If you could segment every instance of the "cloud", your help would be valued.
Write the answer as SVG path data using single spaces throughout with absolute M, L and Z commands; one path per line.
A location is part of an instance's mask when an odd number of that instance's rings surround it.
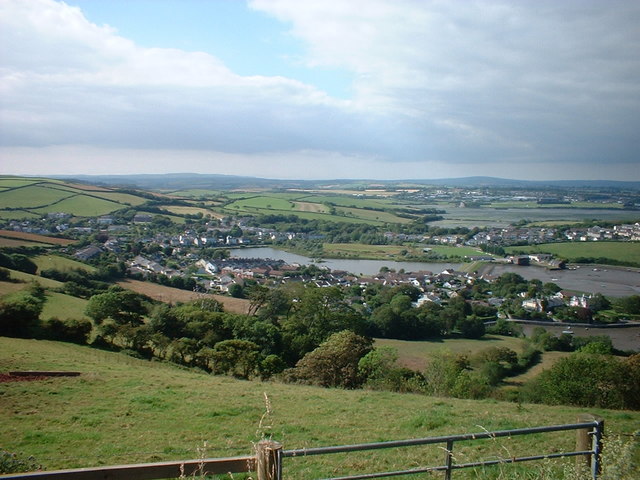
M 308 64 L 346 68 L 355 74 L 356 102 L 365 109 L 373 106 L 415 119 L 416 134 L 423 132 L 425 153 L 431 152 L 452 162 L 472 159 L 475 150 L 479 161 L 488 154 L 494 159 L 511 160 L 522 158 L 532 161 L 536 158 L 575 161 L 602 161 L 615 152 L 615 160 L 635 162 L 639 144 L 633 132 L 640 120 L 640 59 L 636 53 L 640 43 L 640 3 L 625 1 L 602 2 L 588 1 L 475 1 L 465 2 L 400 0 L 391 2 L 379 0 L 347 2 L 301 2 L 293 0 L 252 0 L 251 6 L 292 24 L 291 33 L 304 40 L 308 46 Z M 586 140 L 594 148 L 584 149 L 575 144 Z
M 305 177 L 339 176 L 394 177 L 464 175 L 471 172 L 516 177 L 546 166 L 540 176 L 600 175 L 599 161 L 626 173 L 638 165 L 640 109 L 640 60 L 636 53 L 640 45 L 640 3 L 628 1 L 471 1 L 467 2 L 395 0 L 301 2 L 297 0 L 252 0 L 250 7 L 274 17 L 307 47 L 302 61 L 311 70 L 325 66 L 350 72 L 353 78 L 352 99 L 336 99 L 315 87 L 284 76 L 240 76 L 211 54 L 164 48 L 145 48 L 119 35 L 114 27 L 90 23 L 79 9 L 53 0 L 0 0 L 0 145 L 7 158 L 16 159 L 16 151 L 48 153 L 57 168 L 100 168 L 89 159 L 104 159 L 120 169 L 146 171 L 151 152 L 164 171 L 189 170 L 216 173 L 228 161 L 246 161 L 244 173 L 260 176 L 289 176 L 293 171 Z M 59 152 L 66 150 L 86 160 L 77 164 L 62 161 Z M 115 162 L 115 154 L 129 152 L 132 162 Z

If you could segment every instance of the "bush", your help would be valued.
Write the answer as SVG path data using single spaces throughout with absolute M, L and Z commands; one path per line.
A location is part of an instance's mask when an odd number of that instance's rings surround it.
M 63 321 L 57 318 L 51 318 L 43 326 L 44 332 L 44 336 L 52 340 L 65 341 L 80 344 L 86 344 L 93 327 L 91 321 L 84 319 L 72 319 L 65 321 Z
M 348 329 L 334 334 L 313 351 L 308 353 L 297 363 L 295 368 L 291 369 L 287 372 L 290 380 L 327 387 L 358 388 L 365 380 L 358 368 L 361 358 L 368 354 L 372 349 L 372 339 L 359 336 Z
M 618 409 L 631 408 L 638 408 L 640 403 L 637 398 L 637 384 L 640 379 L 639 369 L 635 368 L 635 360 L 628 359 L 623 362 L 612 356 L 577 353 L 556 362 L 553 367 L 545 371 L 535 380 L 529 383 L 523 390 L 524 400 L 550 404 L 557 404 Z
M 40 323 L 39 317 L 43 307 L 43 300 L 25 291 L 21 291 L 0 302 L 0 335 L 12 337 L 30 338 L 36 335 Z

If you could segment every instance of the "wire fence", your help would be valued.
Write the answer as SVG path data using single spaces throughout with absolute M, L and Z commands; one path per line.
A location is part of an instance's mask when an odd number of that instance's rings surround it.
M 189 460 L 66 470 L 32 472 L 20 474 L 0 475 L 0 480 L 148 480 L 167 478 L 205 477 L 213 475 L 256 472 L 258 480 L 283 480 L 283 462 L 288 459 L 343 453 L 348 454 L 359 452 L 428 445 L 442 445 L 444 456 L 442 464 L 430 465 L 387 471 L 360 473 L 328 478 L 323 480 L 356 480 L 395 477 L 429 473 L 442 472 L 445 480 L 451 480 L 455 471 L 465 469 L 569 457 L 583 457 L 593 479 L 597 480 L 600 470 L 601 443 L 604 432 L 604 421 L 599 418 L 590 421 L 568 424 L 496 431 L 487 431 L 455 435 L 326 447 L 283 450 L 279 443 L 269 440 L 257 443 L 254 455 L 228 458 L 206 458 Z M 569 431 L 578 431 L 575 449 L 570 451 L 532 454 L 461 463 L 457 462 L 454 453 L 456 443 L 498 439 L 498 438 Z

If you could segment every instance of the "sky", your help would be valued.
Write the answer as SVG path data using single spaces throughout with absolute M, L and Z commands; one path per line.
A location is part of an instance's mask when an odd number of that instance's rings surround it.
M 131 174 L 144 173 L 206 173 L 289 179 L 426 179 L 480 176 L 535 180 L 578 179 L 640 180 L 640 2 L 633 0 L 327 0 L 310 2 L 293 0 L 0 0 L 0 173 L 22 175 Z

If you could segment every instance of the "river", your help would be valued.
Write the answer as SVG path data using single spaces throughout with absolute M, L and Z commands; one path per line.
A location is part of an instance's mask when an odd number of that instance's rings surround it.
M 640 294 L 640 270 L 621 267 L 613 267 L 598 265 L 585 265 L 572 270 L 548 270 L 544 268 L 532 266 L 519 266 L 508 264 L 489 264 L 484 268 L 484 272 L 499 275 L 506 272 L 514 272 L 529 280 L 536 278 L 544 282 L 552 282 L 558 284 L 561 288 L 574 291 L 594 293 L 598 292 L 610 297 L 620 297 Z M 268 247 L 249 247 L 251 248 L 231 249 L 231 256 L 238 258 L 268 258 L 276 260 L 282 260 L 290 264 L 298 264 L 305 265 L 314 264 L 336 270 L 344 270 L 360 276 L 370 276 L 378 273 L 383 266 L 397 270 L 403 269 L 407 272 L 428 271 L 439 273 L 448 268 L 459 269 L 461 264 L 457 263 L 441 263 L 403 262 L 380 260 L 328 259 L 319 262 L 307 257 Z

